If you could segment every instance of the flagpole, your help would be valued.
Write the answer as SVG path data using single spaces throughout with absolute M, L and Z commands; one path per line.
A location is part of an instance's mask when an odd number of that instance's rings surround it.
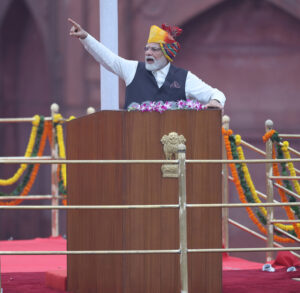
M 99 0 L 100 18 L 100 41 L 107 47 L 115 53 L 118 54 L 118 0 Z M 100 92 L 101 110 L 119 110 L 119 78 L 115 75 L 107 70 L 101 65 L 100 72 Z

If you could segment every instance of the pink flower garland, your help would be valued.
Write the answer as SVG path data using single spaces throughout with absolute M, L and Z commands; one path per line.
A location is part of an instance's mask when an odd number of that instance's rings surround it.
M 146 101 L 140 104 L 136 103 L 131 103 L 128 108 L 128 111 L 132 111 L 151 112 L 157 112 L 161 113 L 167 110 L 176 110 L 180 109 L 189 110 L 198 110 L 196 111 L 207 109 L 207 107 L 206 106 L 201 104 L 198 100 L 178 100 L 177 102 L 171 101 L 164 102 L 160 101 L 156 102 Z

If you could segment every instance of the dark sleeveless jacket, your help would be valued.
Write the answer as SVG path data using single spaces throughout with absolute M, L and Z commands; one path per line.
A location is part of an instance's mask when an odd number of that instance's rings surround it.
M 182 99 L 186 99 L 185 94 L 185 86 L 187 74 L 186 70 L 176 67 L 171 64 L 167 75 L 164 84 L 159 88 L 155 79 L 151 71 L 146 70 L 144 62 L 139 62 L 135 76 L 133 80 L 126 88 L 125 110 L 132 102 L 141 103 L 145 101 L 176 101 Z

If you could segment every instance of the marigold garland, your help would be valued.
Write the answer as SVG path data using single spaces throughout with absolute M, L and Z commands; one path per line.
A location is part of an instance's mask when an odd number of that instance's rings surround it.
M 12 194 L 15 195 L 19 194 L 22 197 L 26 196 L 29 192 L 32 186 L 35 181 L 39 168 L 40 164 L 29 164 L 28 169 L 28 171 L 24 178 L 24 182 L 16 188 Z M 35 145 L 35 147 L 34 152 L 32 156 L 42 156 L 45 146 L 47 137 L 49 132 L 50 126 L 48 122 L 45 122 L 45 124 L 43 127 L 42 135 L 40 140 Z M 20 204 L 23 200 L 24 199 L 18 199 L 16 200 L 8 201 L 4 202 L 0 202 L 0 205 L 16 205 Z
M 236 168 L 235 169 L 235 164 L 231 163 L 229 165 L 233 178 L 234 183 L 238 192 L 240 200 L 243 203 L 247 203 L 246 197 L 242 188 Z M 229 160 L 233 160 L 233 156 L 231 148 L 231 145 L 229 137 L 233 134 L 232 130 L 226 130 L 222 127 L 222 131 L 224 138 L 225 146 L 227 153 L 227 157 Z M 246 210 L 250 218 L 256 225 L 262 233 L 266 234 L 266 230 L 265 228 L 259 221 L 254 214 L 251 208 L 249 207 L 245 207 Z M 274 235 L 275 242 L 276 241 L 288 243 L 295 242 L 291 239 L 287 238 L 278 236 L 279 235 Z
M 242 170 L 243 170 L 246 182 L 247 183 L 249 187 L 253 198 L 255 203 L 261 203 L 261 202 L 258 196 L 254 185 L 248 168 L 246 164 L 244 163 L 242 163 Z M 241 137 L 238 135 L 235 136 L 235 137 L 237 148 L 238 156 L 239 160 L 245 160 L 245 158 L 243 150 L 241 146 L 240 145 L 241 141 Z M 265 218 L 267 215 L 267 210 L 263 207 L 259 207 L 260 210 L 263 214 Z
M 248 203 L 254 203 L 255 201 L 253 198 L 250 187 L 247 183 L 247 180 L 245 170 L 245 163 L 244 165 L 240 163 L 236 163 L 235 165 L 237 170 L 238 175 L 244 194 L 246 198 Z M 230 136 L 229 138 L 231 145 L 231 149 L 232 155 L 234 159 L 239 159 L 242 157 L 241 154 L 241 147 L 239 147 L 239 151 L 237 146 L 236 148 L 235 137 L 237 136 Z M 267 221 L 263 214 L 255 207 L 256 213 L 261 222 L 265 225 L 266 225 Z M 241 138 L 238 134 L 238 142 L 240 142 Z
M 290 207 L 286 206 L 283 207 L 285 210 L 289 220 L 295 220 L 294 214 L 291 209 Z M 288 202 L 287 198 L 286 198 L 284 190 L 278 188 L 278 192 L 280 196 L 282 202 Z M 280 171 L 279 173 L 278 165 L 275 163 L 273 163 L 273 172 L 274 176 L 280 176 Z M 296 236 L 299 238 L 299 231 L 300 225 L 295 223 L 292 226 L 293 226 Z M 276 183 L 282 186 L 283 186 L 283 184 L 282 180 L 278 179 L 276 179 Z M 274 148 L 273 146 L 272 154 L 272 158 L 275 159 L 276 157 Z M 286 225 L 290 230 L 291 227 L 291 225 Z M 281 228 L 284 230 L 287 230 L 283 228 Z
M 53 119 L 55 131 L 55 138 L 58 145 L 59 156 L 62 158 L 66 158 L 65 147 L 64 140 L 62 122 L 63 124 L 63 118 L 60 113 L 53 116 Z M 57 173 L 59 185 L 59 193 L 64 196 L 66 197 L 67 193 L 66 189 L 67 183 L 66 168 L 66 164 L 61 164 L 58 166 Z M 75 116 L 70 116 L 68 120 L 69 121 L 75 119 Z M 64 200 L 62 202 L 65 206 L 67 203 L 66 199 L 62 199 Z
M 262 203 L 258 196 L 250 174 L 247 165 L 244 163 L 242 163 L 242 170 L 243 170 L 246 181 L 250 189 L 254 202 L 258 203 Z M 236 143 L 237 147 L 238 157 L 240 160 L 245 160 L 245 158 L 243 150 L 241 146 L 240 147 L 241 139 L 240 135 L 236 135 L 235 138 Z M 279 223 L 275 223 L 274 225 L 279 228 L 288 232 L 292 232 L 291 234 L 295 236 L 297 235 L 293 233 L 296 225 L 286 225 Z M 263 217 L 263 223 L 266 222 L 267 212 L 267 210 L 263 207 L 259 207 L 260 211 L 261 211 L 262 215 L 258 214 L 259 218 Z M 286 209 L 290 210 L 287 206 Z M 300 227 L 300 224 L 297 225 Z M 289 219 L 291 219 L 290 216 Z
M 61 164 L 59 164 L 58 167 L 57 172 L 58 182 L 58 186 L 59 194 L 63 196 L 65 198 L 62 201 L 63 205 L 67 205 L 67 198 L 66 200 L 67 193 L 66 189 L 63 183 L 61 168 Z
M 277 159 L 283 159 L 284 157 L 283 151 L 281 145 L 279 144 L 283 141 L 282 140 L 279 136 L 278 132 L 274 132 L 273 136 L 271 138 L 272 142 L 276 145 L 277 155 Z M 287 167 L 286 168 L 286 163 L 280 163 L 281 169 L 281 174 L 284 176 L 288 176 Z M 292 185 L 291 184 L 289 180 L 283 180 L 284 185 L 288 190 L 293 191 Z M 291 208 L 294 212 L 296 216 L 297 214 L 298 219 L 300 219 L 300 211 L 298 206 L 291 206 Z M 293 196 L 289 194 L 287 194 L 287 195 L 289 199 L 288 201 L 291 202 L 296 202 L 296 198 Z
M 240 182 L 235 166 L 232 162 L 229 165 L 233 178 L 234 183 L 238 192 L 240 200 L 243 203 L 247 203 Z M 233 160 L 233 158 L 231 150 L 231 145 L 229 140 L 229 136 L 233 134 L 231 130 L 226 131 L 224 128 L 222 131 L 224 135 L 225 147 L 226 147 L 227 155 L 228 160 Z M 264 233 L 266 232 L 265 228 L 261 225 L 253 213 L 253 212 L 249 207 L 245 207 L 251 220 L 257 225 L 260 230 Z
M 28 157 L 30 157 L 32 153 L 36 138 L 37 132 L 38 127 L 40 123 L 40 117 L 39 115 L 35 115 L 32 124 L 32 128 L 28 144 L 26 148 L 25 155 L 23 156 Z M 23 174 L 27 167 L 27 164 L 21 164 L 17 171 L 16 172 L 13 176 L 7 179 L 0 179 L 0 186 L 6 186 L 14 184 L 15 182 L 19 180 L 19 179 Z
M 29 180 L 25 187 L 20 195 L 23 196 L 29 195 L 28 194 L 31 189 L 34 183 L 40 167 L 40 164 L 34 164 L 33 170 Z M 43 154 L 46 142 L 47 135 L 48 135 L 47 133 L 50 127 L 46 126 L 42 137 L 39 150 L 37 154 L 37 156 L 42 156 Z M 20 202 L 16 203 L 19 204 Z
M 281 147 L 284 154 L 284 157 L 287 159 L 291 159 L 291 157 L 288 149 L 289 145 L 288 141 L 284 141 L 282 147 Z M 295 176 L 297 175 L 293 164 L 292 162 L 288 162 L 287 165 L 291 176 Z M 300 195 L 300 186 L 298 180 L 293 180 L 294 187 L 298 195 Z
M 273 136 L 276 131 L 273 129 L 269 131 L 263 136 L 263 140 L 265 144 L 272 136 Z
M 44 129 L 44 119 L 42 115 L 40 118 L 40 123 L 38 126 L 36 138 L 34 146 L 32 150 L 31 157 L 36 156 L 39 148 L 41 137 L 43 133 Z M 31 165 L 30 163 L 28 166 L 26 175 L 24 176 L 22 180 L 15 189 L 10 195 L 20 195 L 20 194 L 24 187 L 27 183 L 31 174 L 33 167 L 32 163 Z M 7 195 L 7 194 L 0 192 L 0 195 Z
M 59 157 L 65 159 L 66 157 L 64 141 L 63 134 L 63 129 L 61 124 L 57 122 L 56 127 L 56 136 L 58 145 Z M 63 183 L 66 188 L 67 183 L 66 174 L 66 164 L 62 164 L 61 168 Z
M 44 122 L 44 117 L 36 115 L 34 117 L 33 126 L 30 137 L 29 142 L 25 154 L 26 157 L 42 156 L 45 146 L 47 138 L 48 138 L 50 145 L 52 142 L 52 130 L 54 126 L 55 132 L 55 139 L 58 146 L 59 151 L 59 155 L 62 159 L 66 157 L 65 150 L 63 135 L 63 129 L 61 123 L 63 122 L 63 118 L 60 114 L 56 114 L 53 118 L 53 124 L 50 122 Z M 7 180 L 12 182 L 11 184 L 16 182 L 21 176 L 27 168 L 27 172 L 24 176 L 22 181 L 15 189 L 10 195 L 15 195 L 26 196 L 29 192 L 36 178 L 40 165 L 41 164 L 22 164 L 20 169 L 16 173 L 15 175 Z M 59 182 L 59 190 L 60 194 L 66 195 L 66 166 L 67 165 L 63 164 L 58 166 L 58 171 L 57 171 Z M 16 205 L 21 203 L 24 199 L 11 200 L 13 201 L 0 202 L 0 205 Z M 69 121 L 76 118 L 74 116 L 70 116 Z M 65 198 L 62 203 L 66 205 L 67 203 Z M 0 195 L 8 195 L 1 192 L 0 191 Z M 13 183 L 12 180 L 16 180 Z M 15 178 L 18 176 L 18 179 Z

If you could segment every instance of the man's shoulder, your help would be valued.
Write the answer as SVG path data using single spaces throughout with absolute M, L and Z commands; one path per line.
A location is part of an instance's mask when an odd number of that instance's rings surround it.
M 138 62 L 137 69 L 138 71 L 145 70 L 146 70 L 145 67 L 145 62 L 139 61 Z
M 178 67 L 172 64 L 170 64 L 170 70 L 171 70 L 175 73 L 182 73 L 187 75 L 188 71 L 189 70 L 183 69 L 185 68 Z

